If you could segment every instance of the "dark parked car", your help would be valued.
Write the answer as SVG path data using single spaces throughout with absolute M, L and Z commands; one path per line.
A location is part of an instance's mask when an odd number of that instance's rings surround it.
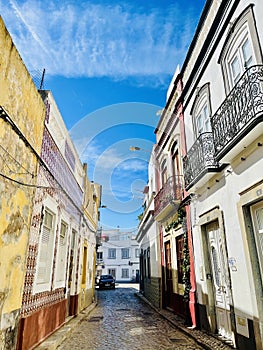
M 110 288 L 115 289 L 115 280 L 113 276 L 109 274 L 107 275 L 101 275 L 98 280 L 98 285 L 100 289 L 105 288 Z

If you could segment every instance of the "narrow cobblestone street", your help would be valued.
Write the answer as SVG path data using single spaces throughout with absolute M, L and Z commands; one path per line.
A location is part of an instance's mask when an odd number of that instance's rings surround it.
M 130 285 L 118 285 L 115 290 L 98 290 L 98 305 L 87 318 L 84 318 L 80 324 L 72 334 L 57 348 L 60 350 L 88 349 L 107 350 L 113 349 L 120 350 L 150 350 L 155 349 L 170 350 L 174 349 L 181 350 L 192 350 L 203 349 L 193 339 L 189 338 L 183 333 L 174 327 L 166 320 L 136 296 L 134 294 L 137 290 Z

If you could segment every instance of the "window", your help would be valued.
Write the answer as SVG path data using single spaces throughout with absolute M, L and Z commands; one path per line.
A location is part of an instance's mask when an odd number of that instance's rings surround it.
M 77 231 L 73 229 L 72 228 L 71 237 L 71 241 L 70 246 L 71 244 L 70 251 L 69 268 L 68 286 L 70 289 L 73 284 L 74 276 L 74 269 L 76 264 L 74 262 L 75 258 L 76 260 L 75 252 L 75 248 L 77 244 L 76 243 Z
M 122 255 L 122 259 L 128 259 L 129 257 L 129 249 L 127 248 L 122 248 L 121 251 Z
M 203 105 L 201 107 L 198 112 L 198 114 L 196 117 L 197 132 L 198 134 L 199 135 L 205 132 L 210 132 L 211 130 L 210 120 L 210 116 L 208 110 L 207 102 L 205 101 Z
M 138 258 L 140 257 L 140 251 L 137 247 L 135 250 L 135 257 Z
M 116 269 L 108 269 L 108 274 L 112 275 L 115 279 L 116 277 Z
M 164 159 L 161 164 L 161 175 L 162 187 L 164 186 L 167 181 L 167 164 L 166 159 Z
M 258 64 L 262 64 L 261 51 L 253 13 L 253 6 L 249 5 L 231 26 L 227 38 L 225 42 L 219 59 L 222 69 L 226 91 L 227 95 L 243 74 L 251 65 Z
M 83 254 L 82 267 L 82 285 L 85 285 L 87 281 L 87 248 L 88 247 L 84 246 Z
M 109 248 L 108 251 L 108 258 L 111 259 L 116 259 L 116 248 Z
M 198 89 L 194 103 L 192 108 L 191 113 L 193 117 L 193 123 L 195 131 L 196 137 L 197 138 L 202 134 L 206 132 L 211 132 L 211 127 L 210 118 L 211 114 L 210 99 L 210 92 L 209 85 L 208 83 Z
M 59 238 L 57 254 L 57 258 L 56 277 L 56 281 L 59 282 L 64 282 L 66 274 L 66 265 L 67 245 L 67 237 L 68 225 L 63 221 L 61 221 L 60 227 Z
M 172 166 L 172 170 L 174 178 L 175 178 L 175 182 L 178 182 L 178 175 L 180 175 L 181 174 L 180 169 L 180 163 L 179 158 L 178 145 L 177 141 L 175 141 L 171 149 Z
M 122 278 L 129 278 L 129 269 L 122 269 Z
M 97 263 L 101 263 L 103 260 L 103 252 L 97 252 Z
M 178 279 L 178 283 L 183 283 L 183 272 L 184 254 L 183 250 L 184 248 L 184 239 L 183 235 L 179 235 L 181 236 L 176 237 L 176 244 L 177 262 Z
M 236 47 L 234 52 L 231 51 L 228 60 L 228 69 L 230 73 L 231 77 L 231 85 L 234 86 L 237 82 L 246 69 L 250 67 L 254 62 L 253 52 L 252 51 L 250 39 L 248 37 L 248 33 L 245 33 L 245 36 L 242 41 L 238 42 L 238 46 Z
M 50 288 L 51 277 L 53 258 L 55 235 L 54 237 L 55 225 L 55 214 L 48 209 L 45 209 L 44 212 L 43 224 L 39 246 L 38 261 L 37 265 L 36 282 L 37 286 L 42 286 L 41 290 L 49 290 Z M 39 291 L 39 288 L 36 289 Z

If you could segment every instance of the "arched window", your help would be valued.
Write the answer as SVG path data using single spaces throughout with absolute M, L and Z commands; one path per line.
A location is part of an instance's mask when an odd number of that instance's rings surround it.
M 223 74 L 225 85 L 227 95 L 235 85 L 245 71 L 251 66 L 255 64 L 262 64 L 262 56 L 255 24 L 253 13 L 253 5 L 246 8 L 236 21 L 232 23 L 220 56 L 219 61 L 222 67 Z
M 191 113 L 193 117 L 193 122 L 196 138 L 201 134 L 207 132 L 211 132 L 210 116 L 211 116 L 210 96 L 209 83 L 208 83 L 198 90 L 191 112 Z
M 166 159 L 164 159 L 161 164 L 161 179 L 162 183 L 161 186 L 162 184 L 162 188 L 167 181 L 167 163 Z

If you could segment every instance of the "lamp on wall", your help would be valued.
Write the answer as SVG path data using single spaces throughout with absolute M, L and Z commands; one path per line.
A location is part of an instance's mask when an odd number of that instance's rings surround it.
M 142 148 L 137 146 L 130 146 L 130 151 L 141 151 L 149 153 L 152 153 L 152 151 L 145 149 Z

